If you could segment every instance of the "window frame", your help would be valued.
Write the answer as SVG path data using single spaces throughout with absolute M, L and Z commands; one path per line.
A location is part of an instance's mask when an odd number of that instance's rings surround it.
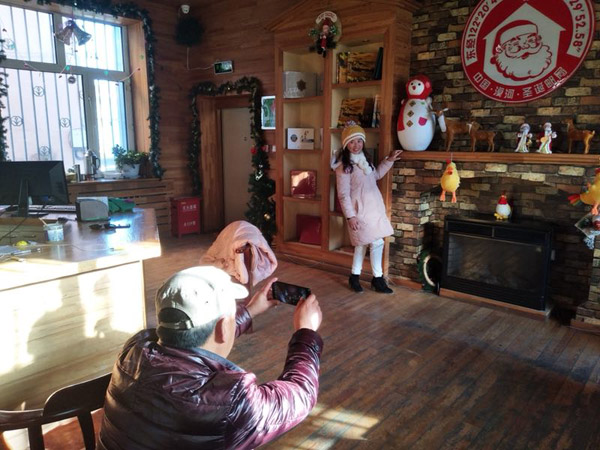
M 57 40 L 55 33 L 61 29 L 63 17 L 79 19 L 117 26 L 121 29 L 123 71 L 91 68 L 70 64 L 69 74 L 82 76 L 83 104 L 85 115 L 85 128 L 87 148 L 95 150 L 99 152 L 100 144 L 98 128 L 96 96 L 94 80 L 107 80 L 111 82 L 122 82 L 124 89 L 126 132 L 127 148 L 136 149 L 136 124 L 134 106 L 134 91 L 132 87 L 130 47 L 130 36 L 128 23 L 136 21 L 124 18 L 99 19 L 97 14 L 92 13 L 86 14 L 84 10 L 79 10 L 75 13 L 68 13 L 64 7 L 60 7 L 25 5 L 9 0 L 0 0 L 0 4 L 23 9 L 46 13 L 52 15 L 54 44 L 56 63 L 48 63 L 19 59 L 5 58 L 0 67 L 20 70 L 24 70 L 24 64 L 28 64 L 41 72 L 61 73 L 67 65 L 67 55 L 64 44 Z M 146 152 L 147 148 L 137 150 Z M 9 79 L 6 84 L 11 84 Z M 145 101 L 149 101 L 147 95 Z

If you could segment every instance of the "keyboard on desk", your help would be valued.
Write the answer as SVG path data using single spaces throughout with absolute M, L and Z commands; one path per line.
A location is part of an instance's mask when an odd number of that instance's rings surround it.
M 29 211 L 33 212 L 56 213 L 76 213 L 76 205 L 48 205 L 44 206 L 40 205 L 29 205 Z

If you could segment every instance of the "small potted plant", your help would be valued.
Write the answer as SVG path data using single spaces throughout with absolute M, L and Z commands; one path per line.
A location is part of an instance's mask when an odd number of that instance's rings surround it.
M 135 150 L 127 150 L 117 144 L 112 150 L 116 166 L 124 178 L 137 178 L 139 174 L 140 165 L 146 161 L 149 156 L 145 153 L 138 152 Z

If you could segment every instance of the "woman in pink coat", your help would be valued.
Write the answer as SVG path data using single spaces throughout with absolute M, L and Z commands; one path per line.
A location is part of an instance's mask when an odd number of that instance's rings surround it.
M 392 234 L 393 229 L 388 218 L 383 200 L 376 182 L 388 172 L 396 161 L 400 159 L 401 150 L 397 150 L 387 157 L 375 168 L 370 160 L 363 152 L 366 138 L 363 128 L 353 122 L 349 122 L 342 133 L 342 149 L 332 166 L 336 172 L 338 196 L 344 215 L 347 219 L 350 241 L 355 248 L 351 274 L 349 278 L 350 288 L 356 292 L 363 292 L 359 279 L 367 245 L 370 245 L 370 259 L 373 275 L 371 283 L 373 290 L 384 293 L 392 293 L 383 276 L 382 261 L 384 242 L 383 238 Z

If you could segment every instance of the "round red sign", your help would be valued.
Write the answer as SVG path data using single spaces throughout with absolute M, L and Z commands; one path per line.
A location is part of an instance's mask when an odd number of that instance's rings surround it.
M 467 22 L 462 36 L 461 57 L 464 70 L 471 84 L 482 94 L 497 101 L 508 103 L 528 102 L 546 95 L 562 85 L 577 69 L 587 54 L 592 42 L 595 22 L 592 0 L 483 0 L 475 7 Z

